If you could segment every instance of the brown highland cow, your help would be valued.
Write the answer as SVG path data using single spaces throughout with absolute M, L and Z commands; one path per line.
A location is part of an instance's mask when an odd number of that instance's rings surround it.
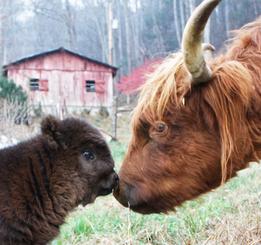
M 139 101 L 133 115 L 132 126 L 133 131 L 128 150 L 119 174 L 120 180 L 119 187 L 113 194 L 123 205 L 141 213 L 166 212 L 173 209 L 185 201 L 192 199 L 218 186 L 237 174 L 237 171 L 247 167 L 249 162 L 261 160 L 261 18 L 235 32 L 235 36 L 231 41 L 226 53 L 220 55 L 207 63 L 204 58 L 203 50 L 214 48 L 210 45 L 202 45 L 202 39 L 205 25 L 211 13 L 221 0 L 205 0 L 195 9 L 186 26 L 183 36 L 182 51 L 167 58 L 151 76 L 142 89 Z
M 94 201 L 97 196 L 109 194 L 118 182 L 118 178 L 113 169 L 114 163 L 108 147 L 100 133 L 88 123 L 72 118 L 61 121 L 52 117 L 48 117 L 41 123 L 42 133 L 34 138 L 11 147 L 0 150 L 0 245 L 42 245 L 52 240 L 59 232 L 59 227 L 64 221 L 67 214 L 79 204 L 86 205 Z

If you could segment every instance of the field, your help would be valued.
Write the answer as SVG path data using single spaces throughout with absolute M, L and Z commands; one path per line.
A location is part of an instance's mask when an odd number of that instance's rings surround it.
M 222 187 L 195 200 L 186 203 L 181 207 L 177 208 L 176 212 L 165 215 L 161 214 L 144 216 L 133 212 L 123 207 L 115 201 L 112 195 L 104 198 L 98 198 L 95 203 L 85 207 L 80 207 L 68 217 L 67 221 L 62 227 L 60 236 L 51 245 L 64 245 L 103 244 L 107 245 L 122 244 L 126 244 L 139 245 L 144 244 L 167 245 L 182 244 L 186 245 L 199 244 L 233 244 L 237 245 L 256 244 L 261 244 L 261 166 L 254 164 L 248 169 L 240 172 L 238 176 Z M 119 167 L 126 145 L 114 142 L 110 144 L 118 168 Z
M 161 214 L 148 215 L 144 216 L 133 212 L 123 207 L 114 199 L 112 195 L 105 197 L 100 197 L 92 204 L 85 207 L 79 207 L 67 217 L 66 223 L 62 226 L 60 235 L 50 245 L 90 245 L 94 244 L 109 245 L 190 245 L 214 244 L 247 245 L 261 244 L 261 167 L 257 164 L 252 164 L 250 168 L 239 172 L 238 177 L 234 178 L 223 186 L 192 201 L 187 202 L 182 206 L 177 208 L 175 214 L 174 212 L 167 215 Z M 111 142 L 110 145 L 116 164 L 117 171 L 119 169 L 127 144 L 129 128 L 129 118 L 124 116 L 120 120 L 119 124 L 121 128 L 119 132 L 120 142 Z M 12 144 L 40 131 L 39 130 L 39 124 L 36 124 L 30 127 L 18 126 L 1 128 L 0 133 L 9 136 Z M 109 129 L 109 122 L 101 123 L 99 118 L 89 119 L 93 124 L 106 129 L 106 124 Z

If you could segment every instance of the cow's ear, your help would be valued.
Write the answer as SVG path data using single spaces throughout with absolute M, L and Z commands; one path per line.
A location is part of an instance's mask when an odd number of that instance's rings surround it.
M 48 142 L 52 147 L 56 148 L 60 147 L 65 148 L 64 139 L 63 141 L 63 136 L 60 130 L 61 126 L 61 120 L 58 119 L 53 116 L 48 116 L 42 120 L 41 125 L 41 130 L 43 135 L 47 138 Z

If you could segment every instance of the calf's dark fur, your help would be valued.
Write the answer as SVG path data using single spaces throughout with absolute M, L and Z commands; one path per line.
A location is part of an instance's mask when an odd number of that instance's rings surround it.
M 0 150 L 0 245 L 41 245 L 46 244 L 58 235 L 59 231 L 59 227 L 64 221 L 67 214 L 79 204 L 85 205 L 94 201 L 97 196 L 109 194 L 116 185 L 118 181 L 117 176 L 113 169 L 114 163 L 107 145 L 98 130 L 85 122 L 72 118 L 61 121 L 50 116 L 43 120 L 41 125 L 42 131 L 40 135 L 32 139 L 4 149 Z

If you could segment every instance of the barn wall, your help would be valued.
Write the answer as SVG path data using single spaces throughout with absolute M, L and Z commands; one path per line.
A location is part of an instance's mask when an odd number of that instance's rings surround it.
M 55 53 L 15 65 L 8 68 L 8 78 L 14 80 L 17 84 L 22 86 L 29 96 L 30 102 L 35 105 L 41 104 L 43 106 L 56 106 L 58 109 L 65 105 L 70 109 L 82 107 L 98 107 L 102 105 L 108 107 L 112 107 L 112 100 L 113 82 L 112 69 L 100 65 L 80 58 L 67 53 Z M 29 91 L 29 79 L 31 78 L 45 79 L 48 80 L 49 91 Z M 85 80 L 95 80 L 97 89 L 100 93 L 86 92 L 85 87 Z

